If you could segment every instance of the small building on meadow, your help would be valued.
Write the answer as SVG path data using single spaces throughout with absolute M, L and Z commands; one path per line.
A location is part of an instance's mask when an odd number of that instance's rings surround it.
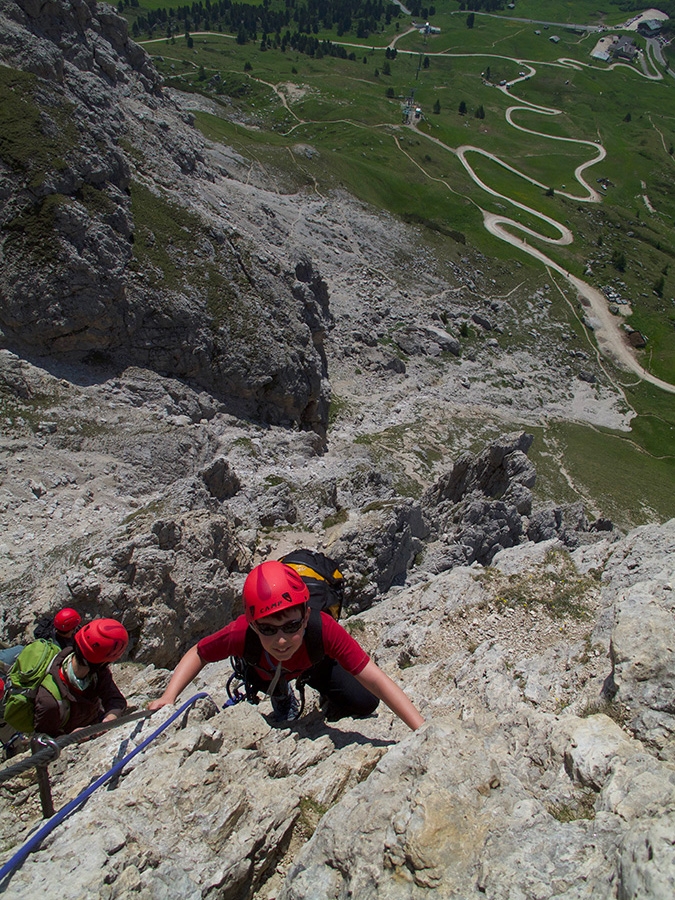
M 624 36 L 618 39 L 612 48 L 612 54 L 614 58 L 621 59 L 625 59 L 630 61 L 634 60 L 638 52 L 638 48 L 630 37 Z
M 441 34 L 441 27 L 431 26 L 429 22 L 426 23 L 420 26 L 413 23 L 413 27 L 417 28 L 420 34 L 424 35 L 435 34 Z
M 637 29 L 640 34 L 646 37 L 652 37 L 659 33 L 663 25 L 663 21 L 658 19 L 651 19 L 649 20 L 644 20 L 639 23 Z
M 592 58 L 607 62 L 610 60 L 612 48 L 614 44 L 618 39 L 616 35 L 600 37 L 590 54 Z

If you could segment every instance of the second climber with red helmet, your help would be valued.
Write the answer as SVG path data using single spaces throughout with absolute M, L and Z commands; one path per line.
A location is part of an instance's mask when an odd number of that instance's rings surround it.
M 82 617 L 73 607 L 63 607 L 53 617 L 48 615 L 41 617 L 36 624 L 33 633 L 35 639 L 39 638 L 51 641 L 57 644 L 63 649 L 74 646 L 74 635 L 81 624 Z
M 126 708 L 126 700 L 115 683 L 108 665 L 119 659 L 128 647 L 129 637 L 125 627 L 116 619 L 102 618 L 93 620 L 74 633 L 74 647 L 67 647 L 56 655 L 36 695 L 34 725 L 35 731 L 54 736 L 70 733 L 80 728 L 96 723 L 109 721 L 122 715 Z
M 363 717 L 371 714 L 381 700 L 412 729 L 420 727 L 425 720 L 401 688 L 378 667 L 353 637 L 327 613 L 320 613 L 324 658 L 313 664 L 305 641 L 310 612 L 308 604 L 309 592 L 307 586 L 294 569 L 278 561 L 269 561 L 256 566 L 247 576 L 243 591 L 245 613 L 219 631 L 202 639 L 188 651 L 178 663 L 162 696 L 148 705 L 151 710 L 172 704 L 206 664 L 231 657 L 245 657 L 248 631 L 252 631 L 259 642 L 260 651 L 256 663 L 248 666 L 248 675 L 255 689 L 268 693 L 277 719 L 297 718 L 297 704 L 289 682 L 301 676 L 328 702 L 336 715 Z

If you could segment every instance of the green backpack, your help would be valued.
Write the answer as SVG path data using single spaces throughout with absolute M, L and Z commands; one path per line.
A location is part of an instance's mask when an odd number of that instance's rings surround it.
M 42 684 L 58 701 L 62 700 L 61 693 L 55 680 L 48 672 L 54 658 L 62 649 L 52 641 L 38 639 L 28 645 L 23 649 L 10 669 L 6 677 L 1 713 L 3 719 L 17 731 L 28 733 L 34 732 L 34 707 L 38 689 Z

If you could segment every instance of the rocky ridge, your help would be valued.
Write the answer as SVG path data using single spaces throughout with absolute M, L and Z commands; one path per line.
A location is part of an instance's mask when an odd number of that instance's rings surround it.
M 285 258 L 265 258 L 246 238 L 223 221 L 211 222 L 171 198 L 179 184 L 214 177 L 203 159 L 203 141 L 184 114 L 162 95 L 160 78 L 145 51 L 128 39 L 126 22 L 109 7 L 92 2 L 40 4 L 2 0 L 0 46 L 8 134 L 3 153 L 0 187 L 4 202 L 0 222 L 3 258 L 0 319 L 4 346 L 61 360 L 82 360 L 123 367 L 131 363 L 190 380 L 216 394 L 235 413 L 277 423 L 296 424 L 325 433 L 328 398 L 321 348 L 326 327 L 326 287 L 300 252 Z M 251 339 L 253 322 L 266 323 Z M 17 128 L 11 113 L 24 120 Z
M 178 383 L 129 371 L 125 378 L 95 386 L 95 397 L 108 398 L 105 424 L 92 432 L 85 389 L 76 415 L 55 403 L 50 417 L 31 427 L 20 415 L 11 419 L 14 434 L 4 441 L 0 516 L 5 536 L 0 549 L 5 574 L 4 635 L 8 642 L 26 642 L 40 613 L 73 604 L 87 617 L 106 615 L 122 619 L 132 638 L 132 659 L 168 666 L 211 627 L 236 615 L 243 576 L 257 560 L 305 544 L 327 548 L 348 574 L 347 609 L 365 609 L 394 587 L 425 579 L 427 575 L 476 561 L 486 565 L 502 548 L 558 536 L 571 546 L 601 537 L 581 510 L 548 507 L 532 512 L 533 467 L 525 455 L 533 439 L 522 432 L 504 436 L 475 457 L 466 454 L 419 499 L 399 496 L 390 473 L 375 466 L 368 453 L 342 459 L 319 453 L 316 434 L 254 429 L 212 409 L 207 400 Z M 16 395 L 37 400 L 47 378 L 7 353 L 0 361 Z M 214 414 L 207 425 L 201 423 L 205 412 Z

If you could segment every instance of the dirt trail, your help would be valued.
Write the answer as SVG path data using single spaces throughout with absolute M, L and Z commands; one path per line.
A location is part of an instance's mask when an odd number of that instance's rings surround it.
M 480 207 L 486 229 L 492 234 L 533 257 L 550 269 L 559 273 L 576 291 L 583 304 L 591 313 L 585 317 L 595 333 L 599 351 L 639 377 L 670 393 L 675 393 L 675 386 L 652 375 L 639 364 L 618 320 L 609 313 L 606 299 L 602 293 L 566 270 L 541 251 L 508 229 L 516 230 L 534 239 L 558 246 L 569 245 L 574 239 L 571 230 L 556 220 L 509 197 L 494 190 L 477 176 L 467 159 L 468 152 L 480 154 L 544 190 L 546 186 L 516 169 L 493 154 L 478 147 L 469 145 L 452 148 L 436 138 L 419 130 L 415 124 L 409 124 L 413 131 L 457 156 L 471 178 L 482 190 L 511 204 L 546 224 L 561 236 L 554 238 L 542 234 L 506 216 L 490 213 Z M 592 157 L 578 166 L 574 173 L 575 180 L 588 194 L 582 197 L 560 190 L 561 195 L 579 202 L 602 203 L 602 196 L 584 178 L 585 171 L 606 157 L 606 149 L 598 142 L 550 135 L 529 129 L 513 121 L 513 114 L 520 110 L 551 116 L 559 115 L 560 110 L 535 104 L 515 98 L 518 102 L 506 109 L 505 118 L 512 127 L 527 134 L 559 141 L 583 145 L 594 151 Z M 504 86 L 494 86 L 510 97 L 512 88 L 520 81 L 525 81 L 537 74 L 533 62 L 500 56 L 522 66 L 524 70 L 519 76 Z M 298 120 L 291 130 L 303 123 L 292 110 L 282 85 L 262 82 L 273 90 L 286 110 Z M 585 68 L 585 64 L 576 60 L 560 58 L 554 65 L 578 69 Z M 416 29 L 411 27 L 391 41 L 390 47 L 394 47 L 400 39 Z M 437 56 L 477 56 L 483 54 L 457 54 L 442 52 Z M 644 77 L 651 79 L 663 78 L 661 74 L 650 75 L 645 72 Z M 343 46 L 363 46 L 340 41 Z M 615 62 L 610 69 L 623 64 Z
M 609 311 L 606 298 L 600 291 L 570 273 L 541 252 L 507 230 L 504 225 L 515 225 L 521 230 L 525 230 L 532 234 L 529 229 L 524 229 L 507 216 L 499 216 L 482 210 L 485 227 L 490 233 L 527 253 L 564 277 L 577 292 L 584 306 L 591 311 L 586 317 L 592 326 L 599 350 L 602 354 L 613 359 L 618 365 L 636 374 L 641 378 L 670 393 L 675 393 L 675 386 L 654 376 L 643 368 L 637 361 L 621 329 L 620 324 Z
M 493 154 L 476 146 L 468 145 L 452 148 L 438 139 L 419 130 L 416 124 L 409 124 L 412 130 L 457 156 L 474 183 L 487 193 L 508 202 L 544 223 L 559 233 L 560 237 L 553 238 L 535 231 L 507 216 L 490 213 L 479 206 L 486 229 L 492 234 L 524 252 L 559 274 L 575 289 L 583 305 L 588 311 L 585 320 L 594 332 L 600 353 L 612 359 L 621 367 L 669 393 L 675 393 L 675 386 L 647 372 L 638 362 L 618 319 L 609 312 L 607 301 L 602 292 L 573 275 L 541 251 L 513 232 L 517 231 L 536 240 L 559 246 L 573 243 L 573 235 L 570 229 L 556 220 L 489 187 L 475 172 L 467 159 L 467 154 L 476 153 L 488 158 L 529 182 L 541 188 L 545 186 L 516 169 Z M 513 122 L 513 113 L 520 109 L 545 115 L 556 115 L 560 111 L 522 101 L 506 110 L 506 121 L 519 131 L 554 140 L 581 144 L 594 151 L 593 157 L 577 167 L 574 173 L 575 180 L 588 193 L 581 197 L 565 192 L 560 194 L 578 202 L 602 203 L 602 196 L 585 180 L 584 171 L 606 158 L 606 150 L 599 142 L 548 135 L 520 126 Z M 536 71 L 530 64 L 528 76 L 522 76 L 500 89 L 508 95 L 511 87 L 518 81 L 531 76 Z

